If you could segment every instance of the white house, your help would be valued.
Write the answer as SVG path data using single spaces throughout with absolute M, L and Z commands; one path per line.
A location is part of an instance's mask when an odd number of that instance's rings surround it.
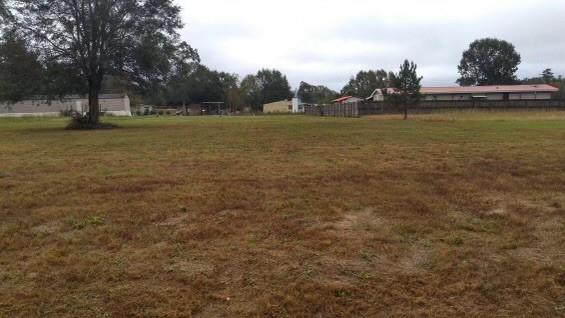
M 60 99 L 48 100 L 43 97 L 35 97 L 28 100 L 21 101 L 13 104 L 5 103 L 0 103 L 0 117 L 53 117 L 60 116 L 63 112 L 72 110 L 83 113 L 88 110 L 88 98 L 76 95 L 69 95 Z M 130 100 L 127 94 L 103 94 L 99 96 L 100 110 L 106 114 L 117 116 L 131 116 Z

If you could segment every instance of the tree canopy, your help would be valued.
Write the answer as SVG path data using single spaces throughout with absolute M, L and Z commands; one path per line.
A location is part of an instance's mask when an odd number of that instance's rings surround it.
M 80 80 L 75 85 L 79 93 L 89 93 L 89 114 L 87 119 L 90 126 L 97 127 L 99 118 L 99 103 L 98 96 L 102 87 L 102 82 L 106 75 L 123 76 L 134 88 L 148 90 L 160 86 L 175 66 L 190 60 L 198 59 L 198 54 L 186 43 L 179 40 L 178 29 L 182 27 L 179 7 L 173 4 L 173 0 L 57 0 L 7 0 L 7 7 L 12 16 L 8 23 L 10 28 L 18 30 L 19 34 L 27 40 L 32 41 L 39 57 L 45 64 L 54 65 L 75 75 Z
M 325 86 L 321 85 L 316 86 L 305 82 L 301 82 L 298 91 L 298 95 L 301 100 L 306 103 L 313 104 L 324 104 L 329 102 L 337 97 L 338 93 L 332 90 Z
M 284 75 L 278 70 L 263 69 L 259 70 L 256 76 L 258 83 L 261 88 L 262 94 L 262 104 L 269 103 L 291 98 L 292 96 L 291 88 L 287 79 L 285 75 Z
M 386 70 L 378 70 L 360 71 L 356 76 L 351 78 L 349 82 L 345 85 L 341 91 L 342 95 L 354 96 L 358 97 L 365 98 L 371 95 L 374 90 L 378 88 L 385 88 L 390 87 L 392 82 L 394 79 L 394 73 L 385 71 Z
M 167 83 L 163 103 L 177 105 L 210 101 L 217 101 L 224 102 L 231 111 L 241 110 L 245 106 L 249 106 L 259 111 L 264 103 L 290 98 L 292 94 L 286 77 L 279 71 L 273 70 L 261 70 L 255 75 L 248 75 L 240 81 L 236 74 L 214 71 L 197 62 L 182 68 L 180 72 L 176 72 Z
M 244 77 L 240 83 L 240 87 L 246 104 L 252 108 L 257 110 L 262 108 L 263 102 L 263 95 L 262 91 L 263 89 L 256 76 L 251 74 Z
M 257 110 L 261 109 L 263 104 L 288 99 L 293 96 L 289 83 L 285 75 L 283 75 L 279 70 L 262 69 L 257 72 L 256 75 L 246 75 L 241 82 L 239 95 L 240 94 L 247 105 Z
M 518 66 L 521 62 L 521 57 L 517 52 L 513 44 L 506 41 L 492 38 L 486 38 L 472 42 L 467 50 L 463 54 L 458 70 L 461 76 L 456 82 L 462 86 L 485 85 L 495 85 L 514 84 L 518 82 L 516 75 Z
M 231 90 L 238 88 L 238 75 L 211 70 L 207 67 L 199 63 L 193 63 L 182 68 L 177 72 L 166 82 L 165 97 L 167 104 L 185 105 L 191 103 L 214 102 L 228 102 L 228 96 Z
M 16 102 L 21 100 L 40 91 L 42 81 L 45 73 L 37 55 L 28 49 L 27 43 L 13 32 L 9 32 L 4 34 L 0 44 L 0 100 L 10 102 Z

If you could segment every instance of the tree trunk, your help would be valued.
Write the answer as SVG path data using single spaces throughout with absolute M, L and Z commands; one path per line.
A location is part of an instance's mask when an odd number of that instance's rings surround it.
M 405 103 L 404 108 L 404 120 L 407 120 L 408 118 L 408 105 L 409 104 Z
M 99 98 L 100 86 L 99 81 L 95 80 L 91 80 L 89 83 L 89 92 L 88 94 L 89 104 L 88 123 L 94 127 L 98 126 L 99 122 L 100 108 L 99 102 Z

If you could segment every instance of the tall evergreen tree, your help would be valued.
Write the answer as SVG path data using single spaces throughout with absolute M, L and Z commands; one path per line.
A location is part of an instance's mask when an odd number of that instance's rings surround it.
M 410 106 L 418 103 L 421 97 L 420 91 L 421 89 L 421 82 L 423 78 L 418 76 L 417 71 L 417 65 L 413 62 L 406 61 L 400 66 L 400 70 L 393 83 L 393 87 L 397 89 L 396 93 L 391 95 L 390 97 L 393 102 L 403 107 L 405 121 L 408 117 L 408 110 Z
M 544 83 L 549 84 L 555 81 L 556 79 L 554 74 L 551 68 L 548 68 L 543 71 L 542 72 L 541 76 L 544 82 Z
M 543 70 L 539 76 L 529 78 L 525 78 L 520 81 L 523 84 L 553 84 L 557 86 L 561 84 L 562 80 L 562 75 L 560 75 L 556 77 L 554 73 L 551 68 L 547 68 Z

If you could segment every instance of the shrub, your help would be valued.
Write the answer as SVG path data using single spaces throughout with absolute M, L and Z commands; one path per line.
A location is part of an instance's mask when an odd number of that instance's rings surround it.
M 105 123 L 99 123 L 94 125 L 89 122 L 88 114 L 84 115 L 75 111 L 73 111 L 71 116 L 72 118 L 71 122 L 67 125 L 65 129 L 70 130 L 78 130 L 101 129 L 106 129 L 117 128 L 117 126 L 111 124 Z

